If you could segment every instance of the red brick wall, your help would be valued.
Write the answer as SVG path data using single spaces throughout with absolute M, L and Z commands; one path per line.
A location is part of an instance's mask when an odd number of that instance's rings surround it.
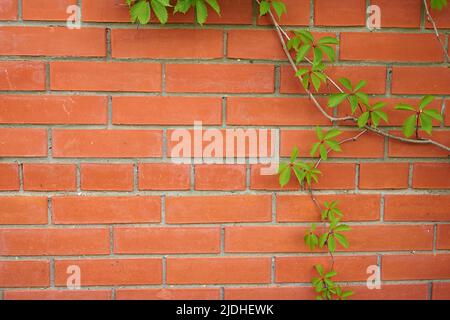
M 276 177 L 260 176 L 259 165 L 173 165 L 169 158 L 171 146 L 168 136 L 173 128 L 192 128 L 195 119 L 212 128 L 241 127 L 281 128 L 281 154 L 287 157 L 295 144 L 305 158 L 315 136 L 314 125 L 329 125 L 309 102 L 289 67 L 267 18 L 256 18 L 253 0 L 221 0 L 223 13 L 220 19 L 212 13 L 205 28 L 192 28 L 193 14 L 172 17 L 168 26 L 136 27 L 126 22 L 130 19 L 122 0 L 0 0 L 0 298 L 97 298 L 102 299 L 151 298 L 213 299 L 268 298 L 307 299 L 315 297 L 309 285 L 315 263 L 329 264 L 324 254 L 311 254 L 302 241 L 307 227 L 319 217 L 308 195 L 293 184 L 280 191 Z M 338 199 L 352 230 L 349 234 L 350 249 L 336 252 L 338 279 L 356 290 L 356 299 L 433 299 L 450 298 L 450 169 L 446 152 L 427 146 L 412 146 L 367 134 L 321 167 L 325 175 L 315 187 L 319 200 Z M 424 19 L 420 0 L 368 1 L 381 6 L 383 30 L 371 33 L 365 29 L 366 0 L 286 0 L 289 12 L 283 21 L 287 26 L 311 27 L 314 32 L 334 35 L 341 39 L 337 64 L 330 69 L 332 78 L 368 79 L 367 92 L 389 102 L 391 125 L 400 127 L 403 116 L 391 108 L 398 100 L 415 103 L 422 94 L 435 94 L 437 109 L 449 104 L 450 74 L 436 38 Z M 65 29 L 66 5 L 82 3 L 82 29 Z M 68 265 L 78 265 L 81 269 L 82 291 L 65 291 Z M 368 265 L 381 265 L 382 290 L 368 290 L 365 285 Z M 450 146 L 450 111 L 446 110 L 445 125 L 435 129 L 434 138 Z M 435 16 L 439 27 L 450 28 L 449 9 Z M 442 38 L 448 46 L 449 29 L 442 29 Z

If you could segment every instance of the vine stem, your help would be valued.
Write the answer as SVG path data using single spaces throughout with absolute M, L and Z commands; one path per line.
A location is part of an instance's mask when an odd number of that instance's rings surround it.
M 433 145 L 450 153 L 450 147 L 431 139 L 412 139 L 400 137 L 375 127 L 366 125 L 364 128 L 365 129 L 388 138 L 399 141 L 412 144 Z M 268 13 L 275 28 L 282 46 L 284 52 L 289 61 L 290 65 L 296 73 L 298 69 L 287 47 L 285 38 L 289 40 L 289 36 L 285 30 L 280 26 L 271 10 Z M 358 120 L 355 116 L 335 117 L 329 115 L 315 97 L 313 93 L 306 87 L 305 91 L 316 107 L 326 118 L 332 122 L 352 121 L 356 124 Z M 342 93 L 344 92 L 342 88 L 326 74 L 327 80 L 331 83 Z M 312 63 L 310 59 L 305 59 L 310 63 Z M 260 4 L 260 0 L 256 1 Z
M 441 38 L 435 21 L 433 17 L 430 12 L 429 6 L 428 5 L 427 0 L 423 0 L 423 3 L 424 5 L 427 18 L 428 21 L 432 24 L 436 37 L 439 42 L 441 46 L 448 63 L 450 60 L 450 58 L 445 45 Z

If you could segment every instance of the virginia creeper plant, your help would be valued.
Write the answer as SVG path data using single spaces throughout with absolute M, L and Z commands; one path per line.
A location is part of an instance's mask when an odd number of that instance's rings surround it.
M 286 5 L 280 0 L 254 0 L 258 3 L 260 16 L 268 15 L 278 35 L 284 51 L 298 79 L 313 103 L 324 116 L 334 124 L 345 121 L 352 121 L 360 130 L 355 136 L 347 139 L 338 139 L 343 132 L 336 128 L 326 131 L 316 126 L 317 141 L 311 146 L 310 155 L 313 160 L 308 163 L 299 159 L 299 151 L 297 147 L 293 149 L 289 161 L 280 164 L 278 172 L 280 186 L 285 187 L 294 176 L 302 188 L 308 191 L 320 215 L 320 225 L 313 223 L 304 238 L 305 243 L 311 250 L 322 249 L 327 251 L 331 259 L 331 267 L 327 271 L 321 264 L 313 266 L 318 275 L 311 280 L 319 300 L 344 300 L 353 295 L 352 291 L 345 290 L 332 279 L 338 274 L 334 268 L 334 253 L 338 247 L 349 248 L 349 243 L 345 234 L 351 227 L 341 222 L 345 214 L 340 210 L 338 201 L 319 203 L 313 192 L 313 184 L 317 183 L 322 173 L 319 169 L 321 162 L 328 160 L 330 153 L 342 151 L 342 145 L 356 140 L 367 132 L 371 132 L 406 143 L 417 144 L 430 144 L 449 152 L 450 148 L 434 140 L 420 136 L 422 131 L 432 136 L 433 122 L 443 123 L 443 118 L 440 111 L 428 107 L 435 97 L 429 95 L 422 98 L 418 106 L 413 106 L 403 103 L 398 104 L 395 109 L 404 111 L 406 116 L 403 126 L 403 136 L 394 135 L 379 128 L 380 123 L 389 123 L 388 115 L 383 111 L 386 105 L 382 102 L 371 102 L 368 94 L 363 91 L 368 82 L 362 79 L 355 84 L 345 77 L 335 81 L 326 74 L 327 65 L 334 62 L 336 58 L 336 47 L 339 43 L 338 39 L 328 36 L 317 39 L 306 29 L 293 30 L 288 33 L 278 22 L 287 11 Z M 158 20 L 162 24 L 168 23 L 168 8 L 173 7 L 173 13 L 185 13 L 194 9 L 197 23 L 202 25 L 206 22 L 209 8 L 220 16 L 220 0 L 125 0 L 130 10 L 131 22 L 145 24 Z M 447 5 L 447 0 L 423 0 L 427 19 L 431 24 L 448 62 L 449 58 L 445 45 L 440 37 L 430 9 L 443 10 Z M 322 106 L 314 96 L 325 86 L 329 88 L 330 84 L 337 89 L 339 93 L 329 93 L 327 99 L 327 107 Z M 350 110 L 348 115 L 341 117 L 331 116 L 326 110 L 348 105 Z M 309 66 L 305 67 L 305 61 Z

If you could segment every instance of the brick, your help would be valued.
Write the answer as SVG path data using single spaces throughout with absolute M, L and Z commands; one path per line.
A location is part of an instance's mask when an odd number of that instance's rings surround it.
M 191 92 L 214 93 L 270 93 L 274 92 L 274 67 L 270 65 L 258 64 L 226 64 L 168 64 L 166 67 L 166 88 L 167 92 Z M 215 81 L 211 81 L 211 75 L 214 75 Z
M 321 124 L 326 125 L 330 123 L 317 108 L 311 103 L 309 99 L 303 98 L 253 98 L 229 97 L 227 100 L 227 125 L 278 125 L 282 126 L 301 125 L 317 125 Z
M 252 24 L 253 20 L 253 4 L 251 0 L 223 0 L 220 2 L 221 12 L 220 16 L 211 10 L 207 20 L 205 24 Z
M 133 189 L 134 178 L 133 165 L 131 164 L 111 164 L 81 164 L 81 190 L 100 191 L 132 191 Z
M 271 30 L 230 30 L 228 33 L 228 48 L 227 55 L 229 58 L 244 59 L 279 60 L 287 60 L 286 56 L 280 44 L 280 41 L 277 34 Z M 260 40 L 264 38 L 264 42 Z
M 330 152 L 330 158 L 383 158 L 384 154 L 384 138 L 373 133 L 366 133 L 358 138 L 356 141 L 351 141 L 343 145 L 342 146 L 342 152 Z M 281 156 L 286 157 L 290 156 L 293 149 L 296 145 L 299 149 L 299 156 L 304 157 L 310 157 L 310 151 L 312 147 L 318 140 L 315 130 L 282 130 L 280 136 L 280 152 Z M 337 141 L 341 141 L 352 138 L 358 135 L 359 132 L 355 131 L 343 131 L 341 135 L 335 139 Z
M 221 30 L 191 29 L 118 29 L 112 30 L 112 56 L 116 58 L 167 58 L 186 59 L 190 58 L 203 59 L 223 58 L 223 33 Z
M 318 183 L 313 183 L 312 188 L 317 190 L 324 189 L 330 190 L 353 189 L 355 188 L 355 184 L 356 168 L 355 164 L 347 163 L 328 163 L 320 166 L 319 168 L 322 174 L 319 178 Z
M 271 258 L 227 258 L 167 258 L 167 283 L 172 284 L 239 284 L 266 283 L 270 283 L 271 263 Z
M 36 27 L 8 26 L 6 27 L 0 27 L 0 55 L 6 55 L 10 56 L 14 55 L 25 56 L 69 56 L 74 57 L 78 56 L 91 57 L 104 57 L 106 54 L 106 44 L 105 40 L 106 34 L 104 29 L 96 28 L 69 29 L 65 27 Z
M 66 255 L 110 254 L 109 235 L 109 230 L 105 228 L 89 229 L 57 229 L 53 228 L 47 229 L 36 229 L 0 229 L 0 239 L 3 245 L 0 249 L 0 254 L 7 256 L 18 256 L 22 255 L 29 256 Z
M 118 227 L 114 229 L 114 252 L 118 254 L 183 254 L 206 253 L 220 253 L 220 228 L 214 228 L 134 228 Z
M 5 196 L 0 198 L 0 224 L 47 224 L 48 220 L 47 210 L 48 212 L 47 197 L 16 196 Z
M 360 163 L 359 189 L 404 189 L 408 188 L 409 167 L 409 163 Z
M 421 21 L 421 0 L 399 0 L 395 1 L 385 0 L 372 0 L 371 3 L 372 5 L 376 5 L 380 7 L 382 14 L 382 28 L 396 27 L 403 28 L 419 28 Z
M 331 260 L 327 257 L 276 257 L 275 264 L 275 281 L 279 283 L 310 282 L 312 278 L 317 277 L 317 272 L 314 267 L 316 264 L 321 264 L 327 272 L 331 269 Z M 366 281 L 368 275 L 366 271 L 369 266 L 373 265 L 377 265 L 377 256 L 357 256 L 349 257 L 339 256 L 335 258 L 334 270 L 339 274 L 333 279 L 336 281 Z
M 250 186 L 249 186 L 251 190 L 285 190 L 283 191 L 290 190 L 300 190 L 300 185 L 297 179 L 294 179 L 294 175 L 289 183 L 285 187 L 281 187 L 279 183 L 279 177 L 277 174 L 271 175 L 263 175 L 263 169 L 268 169 L 270 165 L 262 164 L 251 165 L 250 174 Z
M 19 175 L 19 168 L 17 164 L 9 163 L 3 163 L 1 164 L 0 165 L 0 190 L 3 191 L 15 191 L 19 190 L 20 186 Z
M 143 163 L 139 165 L 139 190 L 190 190 L 190 165 L 182 165 L 167 163 Z
M 161 218 L 161 203 L 159 197 L 145 196 L 121 197 L 112 197 L 62 196 L 52 198 L 53 210 L 53 222 L 56 224 L 95 224 L 118 223 L 144 223 L 159 222 Z
M 152 63 L 111 62 L 79 62 L 50 62 L 51 90 L 111 91 L 157 92 L 161 91 L 161 83 L 162 79 L 161 74 L 161 65 Z
M 411 254 L 407 255 L 402 255 L 382 256 L 382 280 L 421 280 L 446 279 L 450 279 L 450 271 L 448 267 L 450 260 L 450 255 L 442 254 L 435 255 L 431 254 Z
M 283 1 L 286 5 L 288 12 L 284 14 L 279 22 L 282 25 L 307 26 L 309 25 L 310 15 L 310 0 L 285 0 Z M 267 15 L 262 17 L 258 17 L 258 25 L 272 25 L 271 19 Z M 302 8 L 299 10 L 295 10 L 295 8 Z
M 3 20 L 17 20 L 18 5 L 18 1 L 16 0 L 0 0 L 0 8 L 1 6 L 0 13 L 0 21 Z
M 0 61 L 0 90 L 30 90 L 37 91 L 45 89 L 45 64 L 41 62 L 29 61 Z
M 450 217 L 450 196 L 446 195 L 385 195 L 385 221 L 447 221 Z
M 344 214 L 343 221 L 374 221 L 379 219 L 380 215 L 380 203 L 381 199 L 380 195 L 365 195 L 360 194 L 356 195 L 315 195 L 321 205 L 326 201 L 338 201 L 338 207 Z M 309 195 L 278 195 L 276 204 L 277 210 L 277 222 L 316 222 L 320 221 L 320 214 L 311 199 Z
M 0 128 L 0 157 L 43 157 L 47 156 L 47 129 L 15 128 Z
M 395 94 L 450 94 L 450 69 L 443 67 L 433 67 L 427 66 L 425 67 L 393 66 L 392 85 L 392 93 Z
M 4 292 L 4 299 L 7 300 L 112 300 L 112 294 L 110 290 L 9 290 Z
M 232 191 L 241 190 L 245 190 L 246 186 L 246 167 L 243 165 L 222 165 L 207 164 L 203 165 L 195 165 L 195 190 L 227 190 Z
M 397 33 L 354 33 L 342 33 L 340 45 L 340 60 L 380 61 L 409 62 L 443 62 L 443 57 L 442 49 L 434 34 Z
M 444 283 L 434 282 L 432 285 L 432 296 L 433 300 L 449 300 L 450 298 L 450 284 L 448 283 Z
M 413 179 L 412 184 L 413 188 L 418 189 L 450 189 L 450 167 L 448 163 L 415 163 L 413 167 Z
M 450 249 L 450 225 L 445 224 L 447 225 L 438 225 L 437 230 L 437 249 Z
M 433 237 L 433 227 L 429 225 L 427 226 L 417 226 L 385 225 L 383 226 L 352 226 L 352 230 L 346 233 L 348 240 L 351 245 L 351 249 L 346 249 L 339 245 L 337 247 L 337 251 L 349 251 L 353 252 L 366 251 L 389 251 L 412 250 L 428 250 L 432 249 Z M 266 227 L 227 227 L 225 237 L 225 251 L 233 253 L 253 253 L 268 252 L 266 253 L 279 252 L 291 253 L 300 252 L 310 252 L 310 248 L 306 246 L 302 240 L 309 229 L 304 227 L 287 227 L 270 226 Z M 386 237 L 387 233 L 391 237 Z
M 412 284 L 389 284 L 383 283 L 380 289 L 371 290 L 365 286 L 350 286 L 347 288 L 355 292 L 355 295 L 350 298 L 353 300 L 428 300 L 428 283 Z
M 76 166 L 72 164 L 23 164 L 23 188 L 27 191 L 72 191 L 76 190 Z
M 222 101 L 220 98 L 198 97 L 113 97 L 113 112 L 112 120 L 114 124 L 149 125 L 193 125 L 195 121 L 201 121 L 203 125 L 219 125 L 222 121 Z
M 50 285 L 50 265 L 48 260 L 30 260 L 14 261 L 8 260 L 10 261 L 0 261 L 0 286 L 3 288 L 28 287 L 45 287 Z
M 63 96 L 49 95 L 45 96 L 17 95 L 4 95 L 0 97 L 0 123 L 11 124 L 106 124 L 107 120 L 107 101 L 106 97 L 85 96 Z
M 266 222 L 271 220 L 271 196 L 267 195 L 239 195 L 235 196 L 212 196 L 204 197 L 200 196 L 182 197 L 166 197 L 166 219 L 167 223 L 186 223 L 190 224 L 195 223 L 242 222 Z
M 116 299 L 119 300 L 220 300 L 220 292 L 219 288 L 194 288 L 180 289 L 176 288 L 158 289 L 120 289 L 120 288 L 116 290 Z
M 317 26 L 361 26 L 365 25 L 366 11 L 365 3 L 358 0 L 343 0 L 339 1 L 319 0 L 314 1 L 314 24 Z
M 157 257 L 152 259 L 99 259 L 55 260 L 55 282 L 56 286 L 66 286 L 66 282 L 68 276 L 66 272 L 67 268 L 72 265 L 78 265 L 82 273 L 81 286 L 89 286 L 134 285 L 142 285 L 161 284 L 162 280 L 162 260 Z
M 58 158 L 73 157 L 77 157 L 81 158 L 88 157 L 101 158 L 99 157 L 120 158 L 151 157 L 160 157 L 162 154 L 162 132 L 157 130 L 62 130 L 57 129 L 53 131 L 53 156 Z
M 22 15 L 24 20 L 34 20 L 57 21 L 66 21 L 70 14 L 67 13 L 68 6 L 74 5 L 78 4 L 76 0 L 23 0 L 22 5 Z
M 315 293 L 313 289 L 309 287 L 295 287 L 291 286 L 287 287 L 282 287 L 279 286 L 275 287 L 241 287 L 237 288 L 229 287 L 225 287 L 224 296 L 224 300 L 311 300 L 315 298 Z
M 389 139 L 388 153 L 389 157 L 397 157 L 401 158 L 412 157 L 416 157 L 433 158 L 437 157 L 446 158 L 450 155 L 450 153 L 436 146 L 428 144 L 426 145 L 410 144 L 402 142 L 397 140 Z M 424 133 L 420 133 L 422 138 L 430 138 L 442 144 L 446 145 L 450 145 L 450 136 L 448 132 L 442 131 L 434 131 L 431 137 Z M 400 131 L 391 131 L 390 133 L 397 136 L 404 136 Z
M 384 94 L 386 90 L 386 67 L 382 66 L 330 66 L 327 70 L 327 75 L 336 81 L 343 77 L 350 79 L 352 83 L 356 83 L 363 79 L 369 82 L 365 88 L 364 86 L 364 92 L 375 94 Z M 295 73 L 290 66 L 283 66 L 279 69 L 281 70 L 280 91 L 282 93 L 304 93 L 304 89 L 298 78 L 295 77 Z M 328 93 L 328 89 L 324 86 L 320 93 Z M 337 89 L 330 85 L 331 92 L 337 92 Z

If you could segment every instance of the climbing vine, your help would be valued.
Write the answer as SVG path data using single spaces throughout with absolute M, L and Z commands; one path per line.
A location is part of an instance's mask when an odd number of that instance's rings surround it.
M 336 125 L 344 121 L 352 121 L 360 130 L 356 135 L 350 138 L 338 140 L 343 132 L 336 128 L 326 131 L 320 127 L 316 128 L 317 141 L 311 146 L 310 155 L 316 161 L 306 162 L 299 159 L 299 151 L 297 147 L 293 148 L 289 162 L 280 163 L 278 173 L 280 186 L 285 187 L 294 176 L 302 188 L 308 191 L 320 215 L 321 225 L 313 223 L 304 238 L 304 242 L 311 250 L 326 249 L 331 259 L 331 268 L 327 270 L 320 264 L 313 266 L 318 275 L 311 280 L 317 295 L 318 300 L 348 299 L 354 292 L 345 290 L 332 279 L 338 274 L 334 268 L 334 256 L 337 246 L 350 247 L 345 234 L 351 227 L 341 222 L 344 215 L 339 208 L 338 201 L 319 203 L 313 192 L 313 184 L 318 182 L 321 172 L 319 168 L 321 163 L 328 160 L 330 152 L 342 152 L 342 145 L 357 140 L 363 135 L 370 132 L 392 139 L 412 144 L 426 144 L 435 146 L 450 153 L 450 148 L 430 138 L 426 138 L 421 135 L 422 131 L 431 136 L 433 129 L 433 120 L 442 123 L 443 119 L 440 111 L 428 107 L 435 98 L 430 95 L 423 97 L 418 106 L 413 106 L 403 103 L 396 105 L 395 109 L 404 111 L 406 116 L 403 126 L 403 136 L 394 135 L 379 128 L 380 122 L 389 123 L 389 118 L 384 110 L 386 102 L 370 102 L 369 95 L 363 91 L 368 81 L 362 80 L 354 84 L 348 78 L 341 78 L 337 82 L 326 74 L 327 64 L 335 62 L 336 56 L 336 47 L 339 43 L 338 39 L 328 36 L 317 39 L 307 29 L 293 30 L 291 36 L 278 22 L 287 9 L 283 1 L 273 0 L 254 0 L 258 3 L 260 16 L 269 15 L 287 58 L 298 79 L 314 105 L 331 123 Z M 168 20 L 168 8 L 172 7 L 171 0 L 125 0 L 130 9 L 131 22 L 145 24 L 152 22 L 152 13 L 160 23 L 165 24 Z M 202 25 L 206 22 L 209 8 L 220 16 L 220 0 L 176 0 L 173 12 L 186 14 L 191 9 L 195 11 L 197 24 Z M 448 62 L 449 58 L 445 45 L 441 39 L 430 9 L 441 10 L 447 6 L 447 0 L 431 0 L 429 5 L 427 0 L 423 0 L 427 19 L 431 24 Z M 327 107 L 322 106 L 315 96 L 323 86 L 333 86 L 338 92 L 328 94 Z M 334 109 L 344 104 L 348 103 L 350 107 L 349 115 L 337 117 L 328 114 L 327 108 Z M 303 62 L 308 62 L 309 67 L 304 67 Z

